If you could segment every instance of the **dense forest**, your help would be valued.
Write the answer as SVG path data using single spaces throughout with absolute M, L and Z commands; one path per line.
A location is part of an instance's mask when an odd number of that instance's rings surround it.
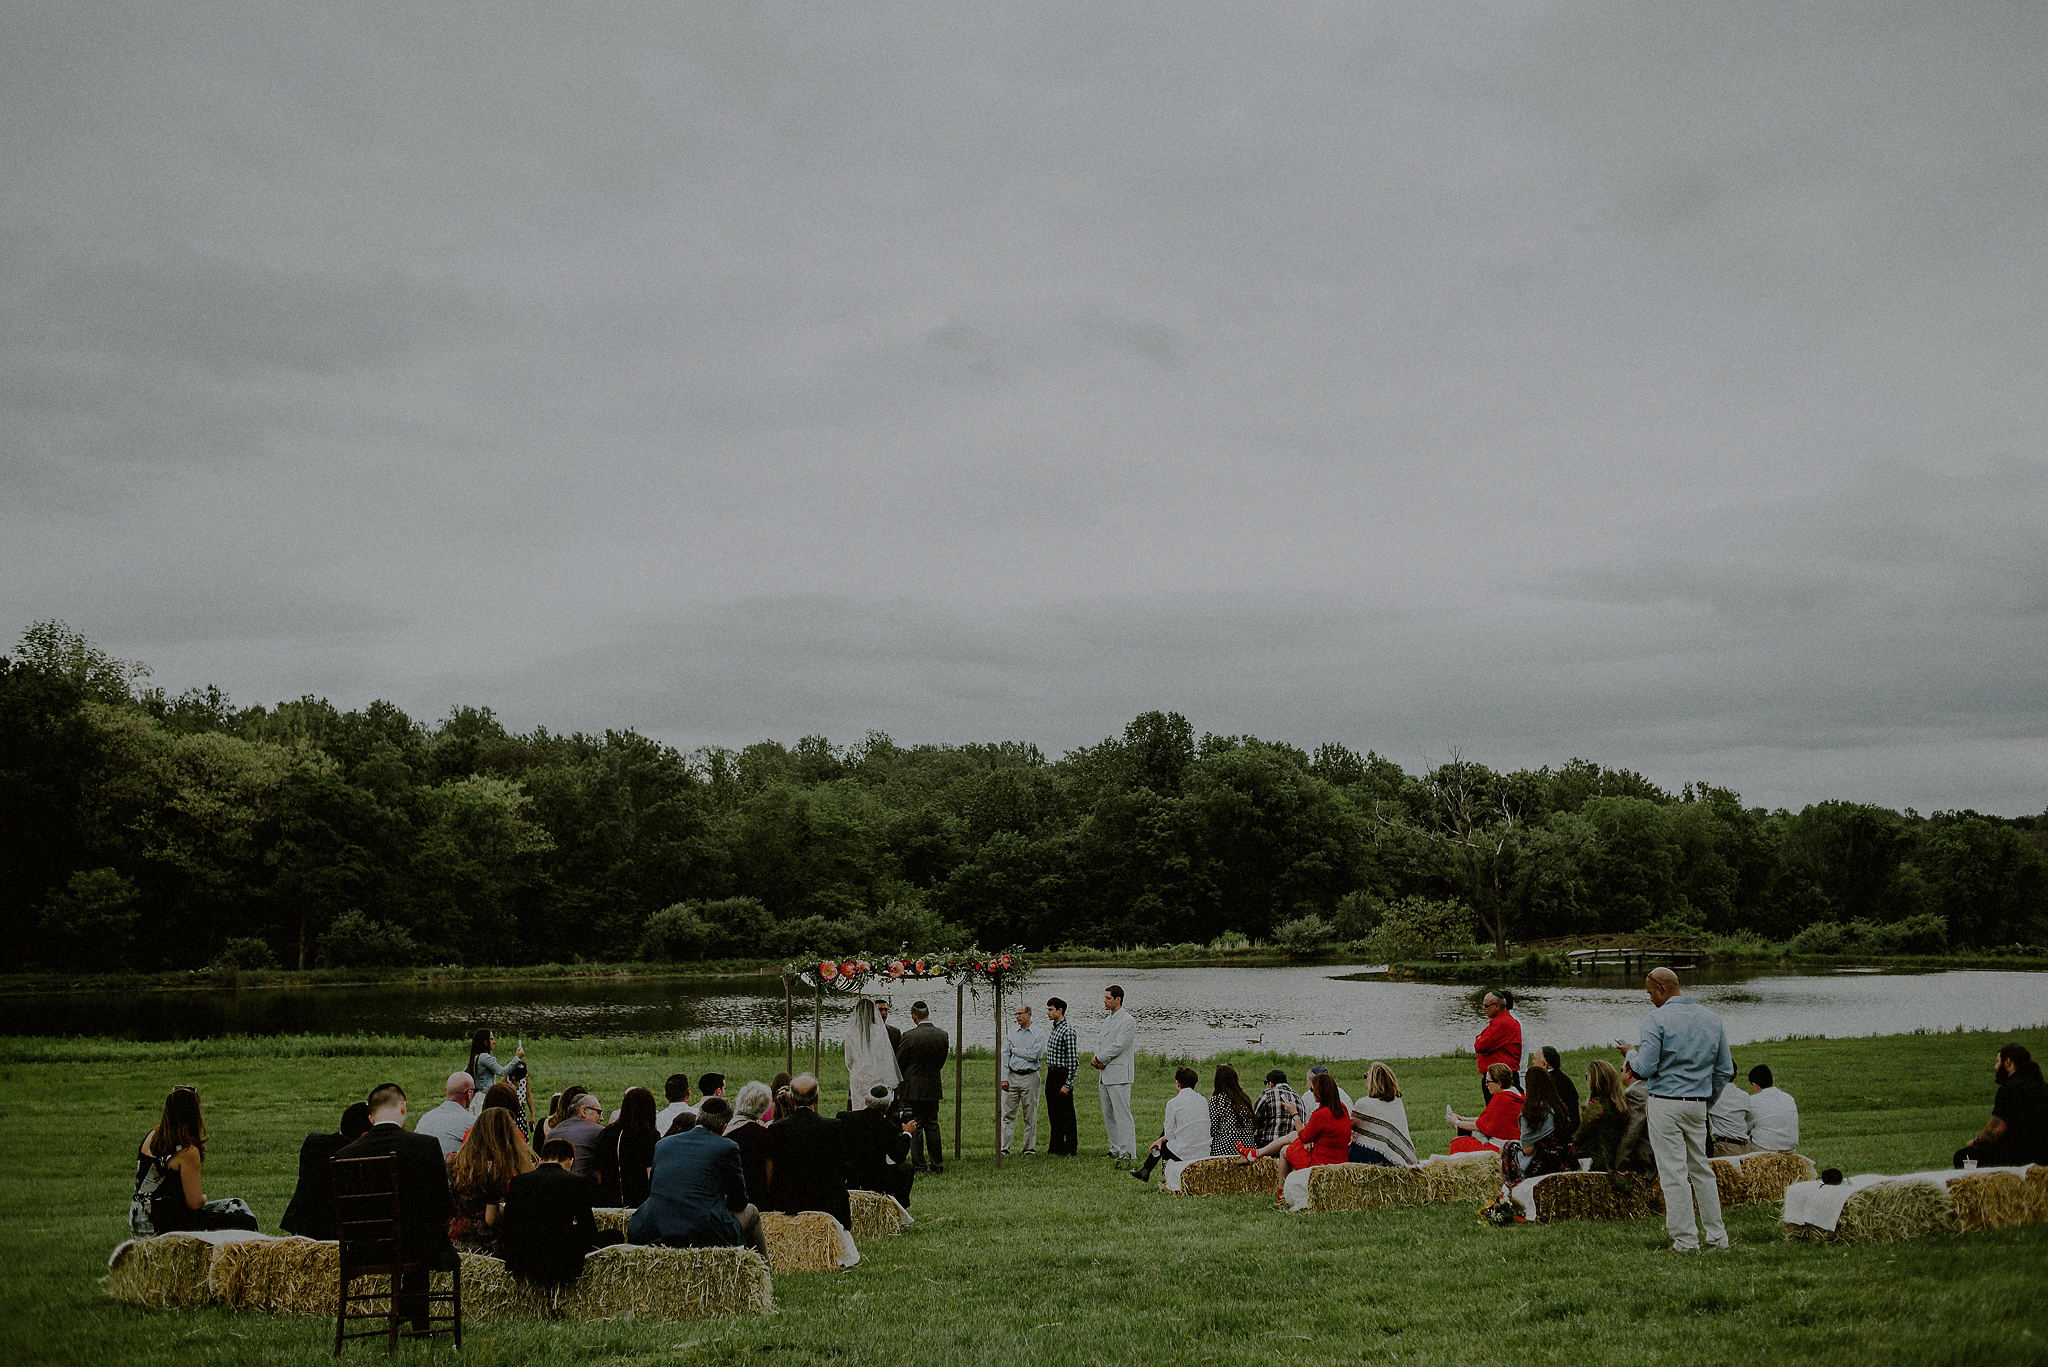
M 1149 711 L 1103 742 L 1049 760 L 1029 743 L 899 745 L 880 732 L 843 747 L 818 736 L 683 753 L 633 732 L 513 734 L 487 708 L 461 707 L 431 726 L 382 701 L 346 712 L 319 698 L 237 709 L 217 687 L 172 697 L 58 622 L 32 626 L 0 674 L 0 969 L 159 971 L 215 964 L 288 967 L 760 958 L 822 946 L 885 952 L 906 943 L 1118 946 L 1266 941 L 1305 952 L 1350 940 L 1390 954 L 1476 940 L 1494 948 L 1567 932 L 1693 931 L 1820 952 L 1998 951 L 2048 942 L 2048 819 L 1902 812 L 1839 800 L 1769 812 L 1704 783 L 1671 793 L 1635 773 L 1583 761 L 1499 773 L 1461 755 L 1417 775 L 1374 753 L 1194 733 L 1180 714 Z

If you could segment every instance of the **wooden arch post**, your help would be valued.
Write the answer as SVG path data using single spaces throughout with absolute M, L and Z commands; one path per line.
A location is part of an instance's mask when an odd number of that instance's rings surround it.
M 964 981 L 956 984 L 956 1028 L 954 1040 L 954 1055 L 956 1066 L 955 1093 L 956 1110 L 953 1149 L 956 1162 L 960 1161 L 963 1127 L 964 1050 Z
M 1008 1079 L 1003 1054 L 1003 1017 L 1001 976 L 992 977 L 994 988 L 995 1054 L 998 1086 L 995 1090 L 995 1168 L 1000 1171 L 1003 1157 L 1002 1140 L 1003 1115 L 1005 1094 L 1001 1084 Z
M 785 1071 L 793 1073 L 793 991 L 790 976 L 786 972 L 782 976 L 785 993 Z

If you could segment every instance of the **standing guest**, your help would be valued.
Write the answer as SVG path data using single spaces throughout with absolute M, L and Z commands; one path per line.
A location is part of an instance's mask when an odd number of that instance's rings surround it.
M 913 1175 L 907 1161 L 917 1126 L 915 1119 L 896 1123 L 889 1118 L 890 1089 L 884 1084 L 872 1085 L 861 1109 L 842 1112 L 836 1117 L 845 1153 L 849 1188 L 887 1194 L 907 1208 L 910 1200 Z
M 1375 1061 L 1368 1071 L 1366 1093 L 1351 1107 L 1352 1133 L 1349 1161 L 1382 1166 L 1410 1166 L 1416 1162 L 1415 1151 L 1409 1130 L 1402 1093 L 1395 1075 L 1387 1065 Z
M 365 1102 L 354 1102 L 343 1111 L 337 1133 L 307 1135 L 300 1150 L 297 1183 L 280 1225 L 285 1232 L 316 1240 L 332 1241 L 337 1238 L 335 1210 L 328 1161 L 343 1147 L 370 1130 L 369 1109 Z
M 557 1138 L 570 1142 L 576 1151 L 575 1174 L 580 1177 L 589 1177 L 596 1158 L 596 1142 L 603 1128 L 603 1108 L 599 1098 L 585 1091 L 575 1098 L 569 1118 L 551 1126 L 548 1132 L 549 1141 Z
M 2013 1042 L 2002 1047 L 1995 1056 L 1993 1078 L 1997 1089 L 1990 1119 L 1976 1138 L 1954 1154 L 1953 1163 L 1957 1169 L 1973 1158 L 1980 1166 L 2012 1166 L 2048 1163 L 2048 1090 L 2044 1090 L 2042 1069 L 2025 1046 Z
M 1799 1118 L 1796 1102 L 1790 1095 L 1774 1085 L 1773 1073 L 1768 1065 L 1758 1064 L 1748 1073 L 1749 1095 L 1746 1107 L 1750 1125 L 1749 1140 L 1759 1151 L 1795 1152 L 1799 1142 Z
M 1257 1132 L 1256 1110 L 1252 1101 L 1243 1089 L 1236 1069 L 1228 1063 L 1218 1064 L 1214 1072 L 1208 1109 L 1210 1133 L 1209 1156 L 1225 1156 L 1237 1154 L 1254 1143 Z
M 501 1080 L 493 1084 L 484 1098 L 479 1111 L 479 1117 L 484 1109 L 501 1109 L 509 1113 L 522 1138 L 526 1139 L 529 1133 L 526 1112 L 517 1092 L 512 1084 Z
M 1020 1005 L 1014 1011 L 1015 1027 L 1004 1040 L 1004 1075 L 1002 1080 L 1001 1149 L 1004 1155 L 1010 1154 L 1017 1117 L 1021 1109 L 1024 1122 L 1023 1150 L 1025 1154 L 1036 1154 L 1040 1070 L 1047 1048 L 1046 1034 L 1033 1026 L 1030 1005 Z
M 511 1064 L 501 1064 L 494 1055 L 495 1035 L 488 1029 L 478 1029 L 473 1037 L 465 1070 L 472 1079 L 475 1094 L 487 1096 L 491 1088 L 501 1080 L 513 1086 L 516 1094 L 516 1082 L 525 1075 L 522 1046 L 515 1050 L 515 1061 Z
M 1739 1084 L 1732 1084 L 1723 1088 L 1710 1107 L 1708 1115 L 1709 1150 L 1711 1157 L 1735 1157 L 1760 1151 L 1750 1138 L 1751 1122 L 1749 1107 L 1750 1094 Z
M 1175 1073 L 1176 1092 L 1166 1103 L 1161 1136 L 1151 1144 L 1146 1163 L 1128 1174 L 1141 1182 L 1149 1182 L 1154 1167 L 1161 1161 L 1184 1162 L 1209 1156 L 1211 1137 L 1208 1106 L 1197 1090 L 1199 1077 L 1192 1067 L 1180 1066 Z
M 757 1206 L 750 1201 L 737 1145 L 717 1132 L 730 1116 L 724 1098 L 707 1098 L 699 1111 L 699 1124 L 662 1140 L 654 1149 L 654 1168 L 649 1193 L 628 1222 L 628 1238 L 632 1244 L 671 1247 L 751 1247 L 766 1260 L 767 1246 Z
M 887 1034 L 892 1052 L 898 1050 L 902 1036 L 902 1029 L 888 1023 L 892 1004 L 887 999 L 877 999 L 876 1004 L 877 1015 Z
M 793 1105 L 790 1099 L 791 1074 L 787 1072 L 778 1072 L 770 1083 L 773 1115 L 768 1123 L 773 1124 L 787 1118 L 793 1111 Z
M 202 1189 L 202 1166 L 209 1138 L 197 1089 L 180 1085 L 167 1095 L 157 1124 L 138 1145 L 136 1178 L 129 1216 L 130 1232 L 143 1236 L 173 1232 L 258 1229 L 255 1217 L 241 1198 L 224 1198 L 209 1202 Z
M 1487 1104 L 1476 1118 L 1457 1115 L 1447 1104 L 1446 1119 L 1458 1133 L 1449 1147 L 1449 1153 L 1481 1152 L 1490 1149 L 1498 1152 L 1506 1142 L 1520 1138 L 1519 1116 L 1523 1100 L 1522 1092 L 1514 1086 L 1514 1070 L 1504 1063 L 1491 1064 L 1481 1083 L 1487 1095 Z
M 1298 1128 L 1301 1112 L 1301 1100 L 1288 1081 L 1286 1071 L 1277 1068 L 1267 1072 L 1265 1086 L 1255 1106 L 1256 1130 L 1255 1147 L 1263 1150 L 1283 1135 L 1289 1134 Z
M 768 1086 L 758 1081 L 749 1081 L 740 1090 L 734 1104 L 734 1118 L 722 1131 L 723 1137 L 734 1141 L 740 1149 L 748 1199 L 758 1207 L 766 1208 L 768 1200 L 769 1183 L 767 1174 L 772 1142 L 766 1118 L 772 1110 L 773 1100 Z
M 655 1124 L 660 1134 L 666 1135 L 677 1116 L 685 1112 L 694 1114 L 696 1109 L 690 1102 L 690 1080 L 687 1074 L 678 1073 L 669 1076 L 664 1084 L 664 1094 L 667 1105 L 657 1113 Z
M 1647 974 L 1644 987 L 1654 1006 L 1644 1021 L 1638 1048 L 1624 1053 L 1631 1071 L 1648 1086 L 1647 1129 L 1666 1203 L 1666 1223 L 1674 1251 L 1696 1251 L 1702 1243 L 1725 1249 L 1729 1242 L 1722 1216 L 1718 1188 L 1707 1150 L 1707 1112 L 1714 1099 L 1735 1074 L 1724 1027 L 1719 1017 L 1684 994 L 1675 971 L 1661 966 Z
M 512 1179 L 535 1168 L 535 1159 L 508 1112 L 497 1106 L 481 1112 L 454 1161 L 451 1173 L 451 1192 L 455 1213 L 449 1224 L 449 1238 L 458 1251 L 496 1254 L 503 1207 Z
M 402 1230 L 401 1257 L 404 1262 L 424 1264 L 421 1270 L 404 1275 L 397 1301 L 397 1313 L 423 1332 L 427 1327 L 428 1304 L 426 1298 L 429 1271 L 454 1270 L 460 1262 L 448 1238 L 449 1223 L 455 1212 L 439 1143 L 432 1136 L 409 1133 L 403 1128 L 408 1109 L 407 1095 L 398 1083 L 384 1083 L 372 1090 L 368 1098 L 372 1127 L 366 1134 L 340 1150 L 336 1157 L 342 1161 L 396 1155 L 398 1207 Z
M 1571 1138 L 1573 1131 L 1565 1126 L 1566 1115 L 1550 1070 L 1531 1066 L 1518 1119 L 1519 1136 L 1502 1147 L 1502 1179 L 1511 1185 L 1531 1177 L 1566 1171 L 1574 1166 Z
M 1574 1148 L 1579 1157 L 1590 1160 L 1590 1170 L 1617 1173 L 1625 1171 L 1620 1159 L 1623 1149 L 1623 1141 L 1631 1122 L 1631 1114 L 1620 1073 L 1606 1060 L 1593 1060 L 1587 1067 L 1587 1090 L 1581 1113 L 1581 1122 L 1574 1134 Z
M 817 1079 L 808 1073 L 795 1078 L 790 1087 L 794 1110 L 790 1117 L 772 1126 L 769 1176 L 771 1208 L 789 1215 L 818 1210 L 832 1215 L 845 1228 L 850 1229 L 851 1220 L 846 1178 L 846 1155 L 838 1124 L 818 1115 L 819 1089 Z M 914 1031 L 905 1035 L 907 1043 Z
M 1485 1095 L 1484 1079 L 1490 1067 L 1497 1063 L 1504 1064 L 1515 1074 L 1517 1086 L 1523 1065 L 1523 1025 L 1512 1011 L 1513 995 L 1504 989 L 1487 993 L 1482 1002 L 1482 1009 L 1489 1020 L 1475 1038 L 1474 1045 L 1477 1071 L 1482 1078 L 1482 1091 Z
M 598 1230 L 592 1210 L 593 1185 L 572 1172 L 577 1153 L 569 1140 L 554 1138 L 543 1144 L 536 1167 L 512 1179 L 499 1223 L 499 1254 L 513 1276 L 547 1287 L 561 1286 L 580 1276 L 588 1252 L 624 1241 L 619 1232 Z
M 1055 1156 L 1075 1156 L 1078 1152 L 1077 1118 L 1074 1105 L 1074 1087 L 1079 1061 L 1078 1036 L 1067 1018 L 1067 1003 L 1058 996 L 1047 1001 L 1047 1015 L 1051 1023 L 1046 1046 L 1044 1082 L 1046 1107 L 1050 1131 L 1048 1152 Z
M 1134 1078 L 1136 1024 L 1124 1005 L 1124 990 L 1113 984 L 1105 990 L 1103 1001 L 1107 1017 L 1099 1028 L 1090 1064 L 1098 1071 L 1098 1091 L 1110 1156 L 1122 1163 L 1134 1160 L 1136 1151 L 1135 1127 L 1129 1094 Z
M 651 1091 L 635 1086 L 624 1094 L 618 1119 L 606 1126 L 594 1140 L 591 1173 L 599 1190 L 594 1200 L 608 1207 L 637 1207 L 647 1196 L 655 1145 L 662 1136 L 656 1125 L 656 1109 Z
M 452 1159 L 462 1146 L 463 1139 L 473 1120 L 471 1104 L 475 1089 L 471 1076 L 463 1071 L 448 1076 L 444 1085 L 444 1101 L 419 1119 L 415 1126 L 415 1133 L 427 1135 L 439 1141 L 445 1159 Z
M 1567 1133 L 1575 1133 L 1580 1122 L 1581 1101 L 1577 1087 L 1562 1066 L 1560 1052 L 1553 1046 L 1546 1045 L 1531 1053 L 1528 1060 L 1531 1068 L 1545 1068 L 1550 1074 L 1553 1085 L 1564 1107 L 1565 1127 Z
M 948 1034 L 930 1022 L 928 1005 L 920 999 L 911 1004 L 912 1029 L 903 1033 L 896 1051 L 902 1078 L 897 1095 L 917 1125 L 922 1144 L 913 1144 L 913 1168 L 920 1172 L 928 1168 L 935 1174 L 944 1173 L 944 1157 L 938 1117 L 939 1104 L 943 1097 L 942 1070 L 951 1050 Z

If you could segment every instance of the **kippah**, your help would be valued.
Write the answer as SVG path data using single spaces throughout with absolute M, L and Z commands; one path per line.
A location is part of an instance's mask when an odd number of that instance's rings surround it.
M 912 1002 L 911 1009 L 916 1012 L 928 1013 L 929 1009 L 925 1001 L 921 1000 L 917 1000 Z
M 890 1090 L 886 1085 L 878 1083 L 871 1087 L 868 1094 L 870 1098 L 881 1100 L 889 1098 Z

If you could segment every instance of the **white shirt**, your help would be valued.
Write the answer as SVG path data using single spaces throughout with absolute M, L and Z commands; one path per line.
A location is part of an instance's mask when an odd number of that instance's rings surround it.
M 1312 1090 L 1305 1089 L 1301 1094 L 1302 1106 L 1301 1124 L 1305 1126 L 1309 1117 L 1317 1110 L 1321 1108 L 1321 1104 L 1314 1096 Z M 1354 1108 L 1353 1099 L 1340 1086 L 1338 1089 L 1340 1098 L 1348 1112 Z
M 1709 1112 L 1709 1123 L 1715 1139 L 1742 1142 L 1749 1140 L 1751 1122 L 1748 1095 L 1740 1086 L 1731 1084 L 1724 1088 Z
M 1166 1103 L 1163 1127 L 1166 1147 L 1183 1161 L 1210 1157 L 1211 1133 L 1207 1100 L 1194 1088 L 1182 1088 Z
M 415 1127 L 415 1132 L 432 1136 L 441 1144 L 444 1157 L 458 1152 L 462 1145 L 463 1137 L 475 1119 L 466 1107 L 452 1100 L 445 1100 L 440 1105 L 420 1117 Z
M 1773 1085 L 1745 1098 L 1751 1123 L 1749 1141 L 1761 1149 L 1782 1152 L 1796 1151 L 1799 1140 L 1799 1124 L 1796 1103 L 1789 1094 Z
M 692 1106 L 685 1100 L 671 1103 L 658 1113 L 656 1119 L 656 1134 L 665 1137 L 669 1128 L 679 1114 L 688 1113 L 694 1116 L 698 1113 L 696 1107 Z

